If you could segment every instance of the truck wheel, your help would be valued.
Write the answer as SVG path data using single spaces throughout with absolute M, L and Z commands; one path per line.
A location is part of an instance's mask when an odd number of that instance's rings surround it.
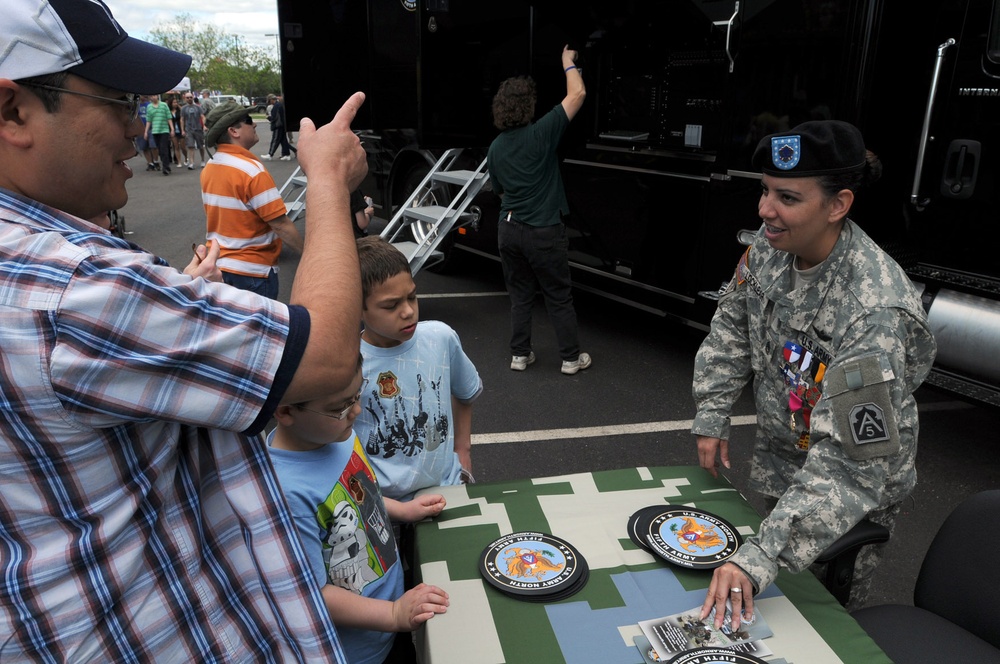
M 408 171 L 401 188 L 400 200 L 395 203 L 412 207 L 417 206 L 447 206 L 451 201 L 454 195 L 451 187 L 444 183 L 434 183 L 429 190 L 418 191 L 417 188 L 431 168 L 425 164 L 419 164 L 414 166 Z M 431 271 L 437 273 L 447 273 L 453 265 L 455 253 L 454 248 L 454 230 L 445 236 L 438 244 L 436 250 L 443 254 L 443 259 L 427 268 Z M 430 235 L 438 232 L 431 223 L 417 220 L 413 222 L 410 227 L 414 241 L 422 242 Z

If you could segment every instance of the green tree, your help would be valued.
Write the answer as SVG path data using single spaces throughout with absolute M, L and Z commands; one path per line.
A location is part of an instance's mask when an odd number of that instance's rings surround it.
M 194 89 L 210 89 L 244 95 L 249 99 L 280 90 L 280 64 L 267 49 L 244 44 L 239 35 L 232 35 L 212 25 L 204 25 L 196 21 L 190 14 L 182 13 L 169 22 L 157 24 L 149 33 L 149 41 L 191 55 L 192 65 L 188 75 Z
M 280 90 L 280 71 L 274 59 L 266 49 L 258 47 L 249 47 L 245 45 L 237 38 L 236 46 L 229 52 L 228 71 L 231 88 L 250 98 L 263 95 Z

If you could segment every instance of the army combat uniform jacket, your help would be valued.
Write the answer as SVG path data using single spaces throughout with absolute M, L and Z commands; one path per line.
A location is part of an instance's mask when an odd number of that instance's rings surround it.
M 758 423 L 750 480 L 752 489 L 780 499 L 759 530 L 731 559 L 752 578 L 759 592 L 773 582 L 781 565 L 796 573 L 809 566 L 831 543 L 871 512 L 889 508 L 903 500 L 914 487 L 918 427 L 917 406 L 911 394 L 929 373 L 937 350 L 918 295 L 904 271 L 853 222 L 846 220 L 836 245 L 811 282 L 793 290 L 793 255 L 770 247 L 761 230 L 741 261 L 720 302 L 709 332 L 696 357 L 693 391 L 698 410 L 692 430 L 694 434 L 728 439 L 730 409 L 752 376 Z

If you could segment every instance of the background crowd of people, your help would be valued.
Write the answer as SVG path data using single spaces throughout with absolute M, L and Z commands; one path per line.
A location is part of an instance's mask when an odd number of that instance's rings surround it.
M 139 116 L 144 128 L 143 134 L 135 139 L 137 150 L 146 157 L 148 171 L 159 171 L 166 175 L 172 172 L 172 168 L 193 170 L 197 168 L 204 168 L 207 158 L 204 140 L 205 118 L 217 103 L 210 98 L 214 96 L 211 90 L 206 89 L 201 91 L 183 90 L 141 96 Z M 298 151 L 293 144 L 293 133 L 287 131 L 287 123 L 282 95 L 270 94 L 267 98 L 265 118 L 268 122 L 271 130 L 270 149 L 259 157 L 269 161 L 280 148 L 279 158 L 284 161 L 290 161 Z M 195 150 L 201 159 L 195 164 Z M 151 118 L 149 112 L 151 105 L 154 110 Z M 161 103 L 166 107 L 162 111 L 159 107 Z

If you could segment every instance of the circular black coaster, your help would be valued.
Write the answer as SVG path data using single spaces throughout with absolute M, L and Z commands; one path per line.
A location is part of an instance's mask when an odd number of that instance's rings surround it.
M 589 577 L 589 569 L 584 567 L 576 582 L 564 587 L 552 594 L 530 595 L 523 595 L 513 596 L 520 600 L 534 602 L 556 602 L 567 598 L 575 594 L 585 586 Z
M 670 562 L 681 566 L 698 569 L 710 569 L 722 565 L 734 554 L 742 543 L 742 538 L 731 524 L 714 514 L 695 508 L 680 506 L 664 506 L 651 519 L 646 529 L 647 541 L 653 552 Z
M 575 548 L 564 540 L 549 534 L 534 532 L 519 532 L 507 535 L 491 543 L 484 551 L 480 560 L 480 572 L 488 583 L 508 595 L 533 601 L 557 601 L 578 592 L 585 584 L 590 572 L 586 562 Z
M 698 648 L 682 652 L 672 659 L 668 660 L 668 664 L 768 664 L 763 660 L 749 654 L 736 652 L 728 649 L 707 647 L 708 648 Z
M 652 520 L 663 511 L 665 505 L 654 505 L 642 508 L 638 510 L 630 516 L 627 529 L 630 538 L 632 542 L 641 548 L 651 553 L 655 553 L 649 543 L 648 539 L 649 525 Z

